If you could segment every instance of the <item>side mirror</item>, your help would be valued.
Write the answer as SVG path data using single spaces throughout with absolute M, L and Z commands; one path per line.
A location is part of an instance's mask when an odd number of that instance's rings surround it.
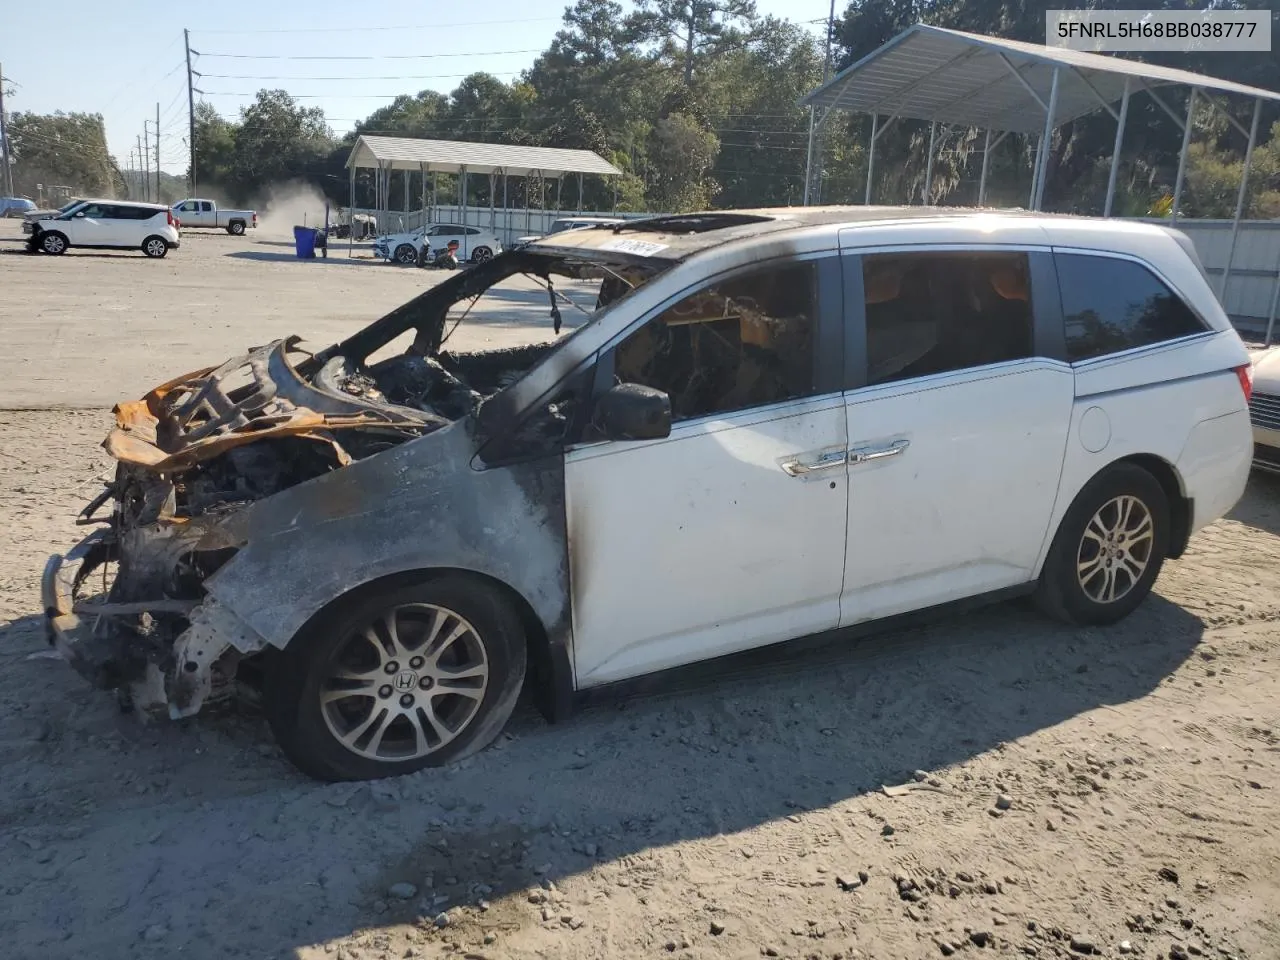
M 75 218 L 83 218 L 87 215 L 82 211 L 83 212 L 78 212 L 75 214 Z
M 609 440 L 640 440 L 661 439 L 670 435 L 672 418 L 670 398 L 665 392 L 638 384 L 620 384 L 613 387 L 600 397 L 593 410 L 592 425 L 600 436 Z

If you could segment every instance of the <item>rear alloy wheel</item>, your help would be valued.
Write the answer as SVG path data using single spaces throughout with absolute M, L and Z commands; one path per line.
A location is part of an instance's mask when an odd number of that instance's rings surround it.
M 402 265 L 412 265 L 417 263 L 418 257 L 418 253 L 412 244 L 401 244 L 395 248 L 393 255 L 394 261 Z
M 142 243 L 142 250 L 147 257 L 154 258 L 161 258 L 165 257 L 169 249 L 169 244 L 163 237 L 157 236 L 150 236 Z
M 483 263 L 493 259 L 493 252 L 488 246 L 480 246 L 473 251 L 471 260 L 475 263 Z
M 525 675 L 525 638 L 518 618 L 497 592 L 472 579 L 451 576 L 370 594 L 297 638 L 270 663 L 267 673 L 266 705 L 270 721 L 285 753 L 303 771 L 322 780 L 352 780 L 397 775 L 459 759 L 487 745 L 498 735 L 515 705 Z
M 66 252 L 69 245 L 66 237 L 61 233 L 54 231 L 50 231 L 43 234 L 40 241 L 40 248 L 44 253 L 52 255 L 60 255 Z
M 1039 607 L 1059 620 L 1079 625 L 1103 625 L 1117 622 L 1138 606 L 1151 590 L 1167 554 L 1170 528 L 1170 506 L 1164 489 L 1149 472 L 1133 464 L 1120 464 L 1104 472 L 1085 487 L 1065 515 L 1047 558 L 1037 593 Z
M 237 236 L 243 235 L 246 231 L 245 222 L 236 220 L 229 223 L 227 229 L 230 234 Z

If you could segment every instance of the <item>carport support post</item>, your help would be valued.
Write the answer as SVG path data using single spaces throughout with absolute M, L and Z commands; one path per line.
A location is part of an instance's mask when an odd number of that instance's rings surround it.
M 985 203 L 986 185 L 987 177 L 989 166 L 989 158 L 991 146 L 991 131 L 989 127 L 986 131 L 983 154 L 983 158 L 980 177 L 978 199 L 979 207 Z
M 578 215 L 582 215 L 584 211 L 584 174 L 580 171 L 578 174 L 578 204 L 577 211 Z
M 410 210 L 410 183 L 411 175 L 409 170 L 403 170 L 403 208 L 407 214 Z
M 1278 300 L 1280 302 L 1280 272 L 1278 272 L 1268 315 L 1268 321 L 1265 333 L 1264 342 L 1264 347 L 1271 346 L 1273 330 L 1276 318 Z
M 503 238 L 504 246 L 509 245 L 511 241 L 510 234 L 510 213 L 509 200 L 508 177 L 506 168 L 503 168 L 502 178 L 503 186 L 504 232 Z
M 1180 203 L 1185 174 L 1185 169 L 1192 129 L 1193 112 L 1198 88 L 1192 87 L 1188 101 L 1186 118 L 1184 123 L 1183 138 L 1181 146 L 1171 213 L 1171 222 L 1176 224 L 1180 209 Z
M 1046 121 L 1041 143 L 1039 174 L 1036 184 L 1035 198 L 1033 208 L 1038 211 L 1042 208 L 1047 178 L 1047 171 L 1059 89 L 1060 68 L 1055 67 L 1053 71 L 1049 102 L 1046 112 Z
M 1260 99 L 1255 99 L 1255 105 L 1244 162 L 1233 222 L 1231 238 L 1227 260 L 1222 277 L 1219 298 L 1225 309 L 1227 284 L 1232 270 L 1235 249 L 1237 245 L 1239 229 L 1246 199 L 1248 182 L 1259 123 L 1262 103 Z
M 355 194 L 356 168 L 354 162 L 350 168 L 349 181 L 349 198 L 348 217 L 349 221 L 348 240 L 348 254 L 349 258 L 353 258 L 353 250 L 355 226 L 355 205 L 354 198 Z
M 930 199 L 932 183 L 937 122 L 931 120 L 926 171 L 926 174 L 922 204 L 926 206 L 930 205 Z
M 872 185 L 878 124 L 878 114 L 873 114 L 871 134 L 868 156 L 867 178 L 864 197 L 864 205 L 870 205 L 872 194 Z
M 1028 202 L 1028 208 L 1034 209 L 1034 201 L 1039 173 L 1040 163 L 1043 147 L 1043 138 L 1038 138 L 1036 150 L 1033 165 L 1033 175 Z
M 489 228 L 491 233 L 496 233 L 496 212 L 495 208 L 496 196 L 496 171 L 491 171 L 489 175 L 489 187 L 490 209 Z
M 1104 209 L 1104 217 L 1111 217 L 1119 165 L 1131 91 L 1131 78 L 1126 77 L 1124 85 L 1122 98 L 1113 150 L 1113 154 Z
M 430 218 L 433 222 L 438 219 L 438 171 L 432 171 L 432 190 L 431 213 Z

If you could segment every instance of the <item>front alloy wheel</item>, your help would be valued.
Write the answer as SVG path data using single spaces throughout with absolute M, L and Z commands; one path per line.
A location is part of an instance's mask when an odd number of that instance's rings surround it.
M 303 771 L 322 780 L 356 780 L 397 775 L 459 759 L 489 744 L 499 733 L 514 708 L 526 671 L 526 641 L 521 620 L 502 593 L 485 582 L 451 573 L 413 583 L 368 589 L 331 605 L 281 651 L 268 657 L 265 665 L 264 708 L 284 753 Z
M 377 761 L 415 760 L 426 756 L 457 738 L 474 719 L 489 683 L 488 656 L 474 626 L 456 612 L 437 605 L 416 603 L 397 606 L 375 621 L 349 635 L 337 651 L 319 695 L 323 716 L 331 734 L 354 754 Z

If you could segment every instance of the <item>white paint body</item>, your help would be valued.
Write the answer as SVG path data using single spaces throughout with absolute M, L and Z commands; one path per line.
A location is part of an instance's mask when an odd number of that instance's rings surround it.
M 396 250 L 406 244 L 412 246 L 417 254 L 421 254 L 425 243 L 433 253 L 445 250 L 450 241 L 458 241 L 457 255 L 459 260 L 470 260 L 477 250 L 485 247 L 493 256 L 501 253 L 503 248 L 496 235 L 474 227 L 446 224 L 429 224 L 416 230 L 380 236 L 374 241 L 374 253 L 382 259 L 394 259 Z
M 1205 333 L 1084 362 L 1034 357 L 677 423 L 666 440 L 583 443 L 565 455 L 572 591 L 575 686 L 589 687 L 796 637 L 1036 582 L 1060 520 L 1084 485 L 1110 464 L 1132 456 L 1158 457 L 1174 469 L 1182 495 L 1193 502 L 1192 530 L 1223 516 L 1243 493 L 1253 449 L 1244 392 L 1234 368 L 1249 362 L 1247 352 L 1179 238 L 1158 227 L 1123 222 L 984 214 L 800 228 L 785 235 L 737 241 L 698 254 L 633 293 L 613 344 L 715 275 L 756 261 L 826 252 L 833 256 L 892 248 L 923 251 L 997 244 L 1006 249 L 1108 253 L 1139 259 L 1165 281 L 1205 323 Z M 821 455 L 824 451 L 849 452 L 849 463 L 805 477 L 791 477 L 779 467 L 788 457 Z M 858 450 L 893 451 L 861 462 Z

